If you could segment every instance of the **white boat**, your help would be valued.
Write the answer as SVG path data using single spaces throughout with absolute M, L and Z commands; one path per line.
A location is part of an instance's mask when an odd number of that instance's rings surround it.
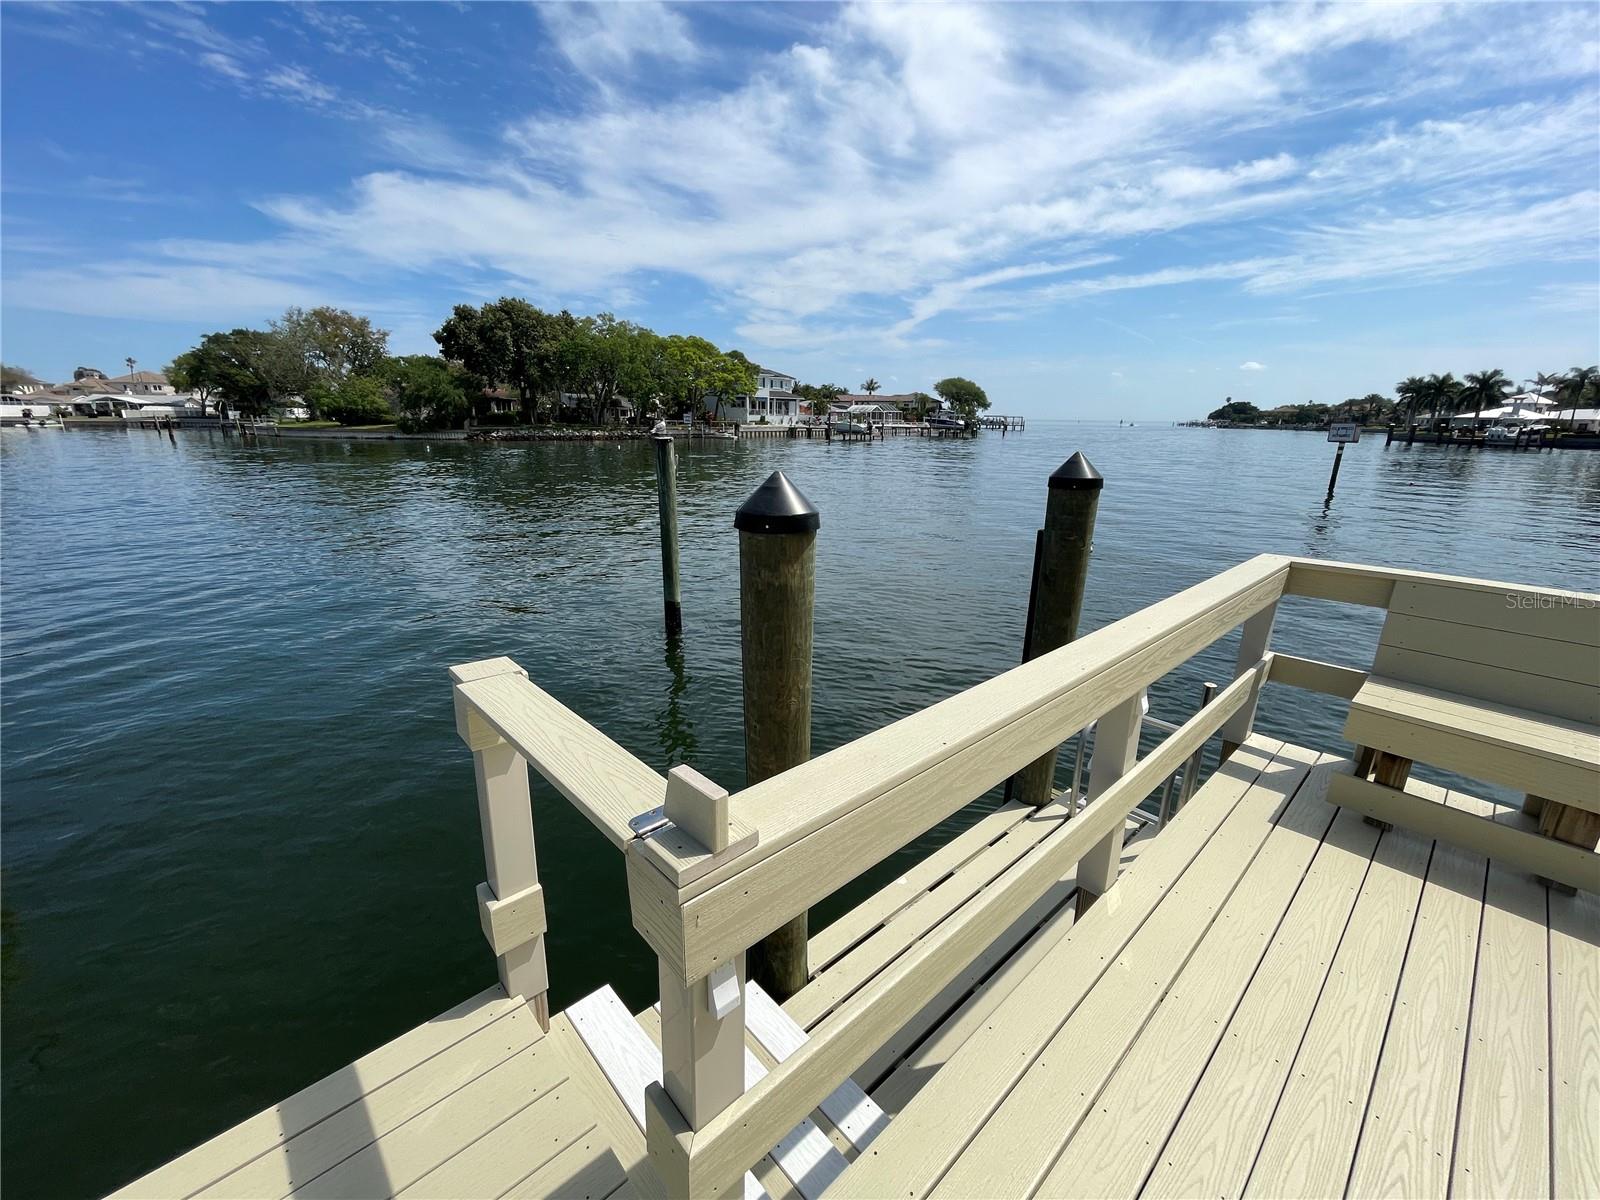
M 1518 442 L 1519 431 L 1509 426 L 1503 425 L 1494 425 L 1487 429 L 1483 436 L 1483 440 L 1486 445 L 1514 445 Z
M 17 404 L 9 403 L 0 404 L 0 425 L 33 428 L 61 428 L 63 423 L 53 415 L 53 407 L 47 403 L 33 404 Z
M 944 414 L 931 415 L 926 422 L 929 428 L 959 430 L 964 430 L 968 427 L 963 419 Z

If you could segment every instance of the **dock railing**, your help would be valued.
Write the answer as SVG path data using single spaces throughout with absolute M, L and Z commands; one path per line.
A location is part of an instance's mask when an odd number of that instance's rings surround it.
M 1284 594 L 1386 608 L 1397 582 L 1446 580 L 1437 575 L 1263 554 L 955 696 L 732 795 L 685 766 L 662 776 L 532 684 L 511 659 L 496 659 L 452 669 L 459 732 L 474 752 L 489 879 L 479 890 L 484 924 L 508 993 L 524 995 L 546 1021 L 543 902 L 538 886 L 526 775 L 530 764 L 625 853 L 633 924 L 658 957 L 663 1083 L 646 1090 L 646 1136 L 654 1171 L 669 1195 L 723 1195 L 738 1188 L 741 1176 L 945 987 L 1025 909 L 1075 867 L 1079 891 L 1098 896 L 1115 882 L 1127 815 L 1187 765 L 1214 735 L 1235 748 L 1250 735 L 1262 686 L 1267 681 L 1349 699 L 1362 688 L 1368 670 L 1275 652 L 1270 647 L 1276 608 Z M 744 1085 L 744 951 L 1048 751 L 1098 722 L 1085 805 L 1075 812 L 1077 796 L 1058 796 L 1046 806 L 1064 819 L 1024 857 L 811 1030 L 807 1041 L 746 1092 Z M 1147 688 L 1238 628 L 1241 632 L 1234 678 L 1140 759 L 1137 753 Z M 1456 578 L 1454 585 L 1510 593 L 1529 589 Z

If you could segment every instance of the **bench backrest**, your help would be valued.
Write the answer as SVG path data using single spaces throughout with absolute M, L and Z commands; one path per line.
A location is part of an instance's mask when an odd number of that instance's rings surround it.
M 1375 674 L 1570 720 L 1600 723 L 1600 606 L 1539 591 L 1499 590 L 1397 580 L 1394 587 L 1374 663 Z

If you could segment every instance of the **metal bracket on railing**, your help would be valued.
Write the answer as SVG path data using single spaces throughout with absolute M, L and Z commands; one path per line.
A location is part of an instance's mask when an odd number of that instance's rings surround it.
M 644 837 L 669 824 L 664 804 L 638 814 L 628 820 L 628 825 L 636 837 Z

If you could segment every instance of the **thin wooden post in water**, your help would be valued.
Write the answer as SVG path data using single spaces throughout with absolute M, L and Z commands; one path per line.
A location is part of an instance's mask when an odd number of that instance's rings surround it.
M 1081 615 L 1098 502 L 1104 479 L 1081 452 L 1077 452 L 1049 477 L 1045 523 L 1036 541 L 1033 589 L 1023 651 L 1024 662 L 1064 646 L 1074 638 Z M 1013 776 L 1007 792 L 1036 808 L 1050 802 L 1059 749 L 1058 745 Z
M 524 997 L 544 1030 L 549 1028 L 548 979 L 545 951 L 545 913 L 536 860 L 527 763 L 520 753 L 479 716 L 459 692 L 459 685 L 498 674 L 527 674 L 510 660 L 501 658 L 451 668 L 458 733 L 473 753 L 487 880 L 478 890 L 480 920 L 487 940 L 496 954 L 500 980 L 507 995 Z
M 816 535 L 821 517 L 807 498 L 779 471 L 772 474 L 737 511 L 734 524 L 740 535 L 741 637 L 747 787 L 806 761 L 810 755 Z M 782 1003 L 805 985 L 808 977 L 807 914 L 803 913 L 758 942 L 749 952 L 749 975 Z
M 659 435 L 653 438 L 658 491 L 665 627 L 668 636 L 680 634 L 683 628 L 679 569 L 678 531 L 676 512 L 675 457 L 674 441 L 670 435 Z

